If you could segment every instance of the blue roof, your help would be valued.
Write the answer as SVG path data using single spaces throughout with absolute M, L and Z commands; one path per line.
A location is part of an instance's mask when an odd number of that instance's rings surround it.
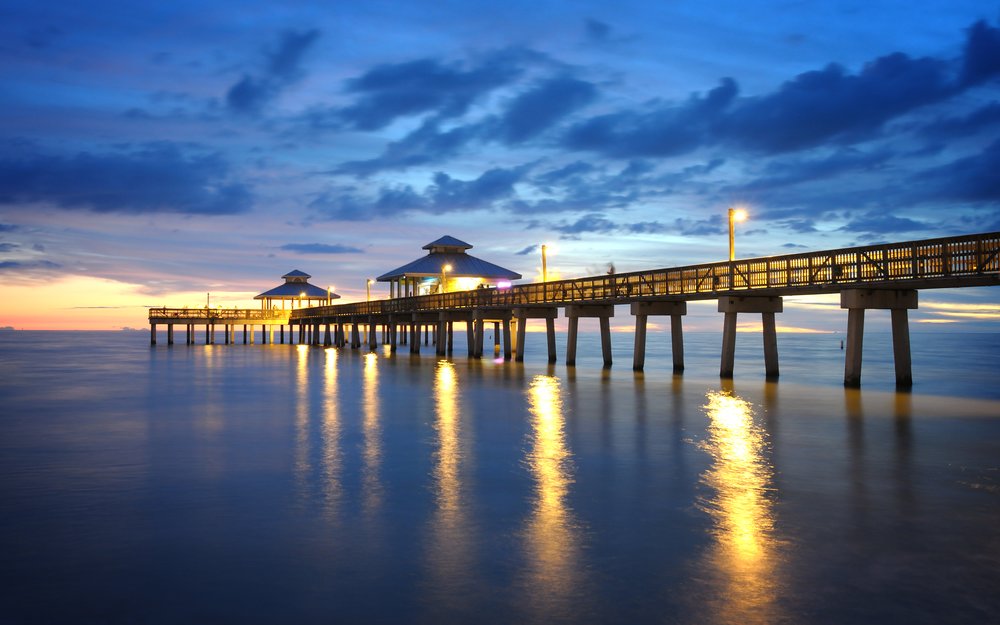
M 462 252 L 446 252 L 442 253 L 433 253 L 379 276 L 376 281 L 388 281 L 405 276 L 418 277 L 440 276 L 443 265 L 450 264 L 453 268 L 447 272 L 449 277 L 477 277 L 512 280 L 521 279 L 520 274 Z
M 436 247 L 452 247 L 464 249 L 472 249 L 472 245 L 451 236 L 446 235 L 422 247 L 421 249 L 430 250 Z
M 313 276 L 311 275 L 296 269 L 289 272 L 281 278 L 298 277 L 303 277 L 307 279 Z
M 255 296 L 254 299 L 298 299 L 301 293 L 305 293 L 305 298 L 317 299 L 321 298 L 326 300 L 327 294 L 327 290 L 308 283 L 284 283 L 270 290 Z M 338 294 L 331 294 L 331 299 L 341 298 Z

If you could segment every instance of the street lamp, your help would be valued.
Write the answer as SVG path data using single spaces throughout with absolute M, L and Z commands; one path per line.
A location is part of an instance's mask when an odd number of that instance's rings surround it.
M 441 283 L 439 291 L 442 293 L 444 293 L 446 289 L 446 273 L 453 270 L 452 264 L 446 264 L 442 266 Z
M 731 261 L 735 260 L 734 227 L 735 221 L 745 221 L 747 217 L 747 212 L 743 209 L 728 208 L 729 239 L 729 260 Z
M 546 257 L 547 245 L 542 243 L 541 248 L 542 276 L 543 282 L 547 282 L 547 259 Z
M 327 291 L 328 291 L 327 302 L 327 306 L 331 305 L 332 301 L 332 293 L 334 289 L 334 285 L 329 285 Z
M 370 302 L 371 296 L 371 285 L 373 281 L 370 277 L 366 281 L 366 285 L 367 301 Z
M 303 306 L 303 299 L 305 296 L 305 292 L 303 291 L 299 293 L 300 310 Z

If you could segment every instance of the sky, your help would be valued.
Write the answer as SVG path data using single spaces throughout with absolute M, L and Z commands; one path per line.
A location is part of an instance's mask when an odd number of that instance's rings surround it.
M 178 0 L 173 2 L 4 0 L 0 14 L 0 325 L 21 329 L 111 329 L 144 327 L 149 306 L 255 306 L 251 297 L 278 284 L 287 271 L 300 269 L 350 302 L 365 298 L 365 281 L 423 255 L 422 245 L 448 234 L 475 245 L 470 253 L 523 274 L 525 282 L 541 279 L 540 244 L 548 244 L 549 277 L 572 277 L 719 261 L 728 256 L 727 207 L 742 205 L 750 217 L 736 229 L 738 258 L 1000 230 L 1000 0 L 774 1 L 456 1 L 277 2 Z M 922 292 L 914 329 L 1000 331 L 1000 287 Z M 778 330 L 844 331 L 847 319 L 835 298 L 788 298 Z M 712 305 L 696 305 L 690 319 L 693 330 L 722 327 Z M 388 296 L 388 284 L 376 284 L 374 297 Z M 621 329 L 630 324 L 627 312 L 615 318 Z

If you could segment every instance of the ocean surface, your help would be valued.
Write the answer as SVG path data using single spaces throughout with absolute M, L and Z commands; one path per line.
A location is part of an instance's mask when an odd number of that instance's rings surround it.
M 889 335 L 867 334 L 861 391 L 843 389 L 842 335 L 778 335 L 781 381 L 765 382 L 759 334 L 739 334 L 734 381 L 718 379 L 720 334 L 686 334 L 684 375 L 672 375 L 668 334 L 650 332 L 645 373 L 631 371 L 631 335 L 615 333 L 614 367 L 603 370 L 597 336 L 583 333 L 576 368 L 565 367 L 561 332 L 558 364 L 546 365 L 544 334 L 528 333 L 525 363 L 435 357 L 431 346 L 420 354 L 284 345 L 182 345 L 150 347 L 144 332 L 13 332 L 0 334 L 0 623 L 740 623 L 988 623 L 1000 613 L 1000 334 L 912 334 L 914 387 L 911 393 L 895 393 Z

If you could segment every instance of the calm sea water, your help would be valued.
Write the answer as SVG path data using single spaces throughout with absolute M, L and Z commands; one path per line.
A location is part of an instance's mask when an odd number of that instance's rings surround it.
M 739 335 L 735 381 L 724 384 L 717 378 L 720 336 L 686 335 L 686 373 L 671 375 L 668 336 L 652 333 L 645 374 L 631 372 L 630 336 L 615 334 L 615 367 L 602 371 L 596 337 L 583 335 L 576 369 L 544 364 L 544 335 L 529 334 L 525 364 L 421 355 L 298 346 L 149 346 L 145 333 L 0 332 L 0 623 L 987 623 L 1000 612 L 1000 336 L 913 334 L 914 392 L 895 394 L 888 336 L 867 336 L 862 391 L 845 391 L 840 336 L 779 335 L 782 381 L 765 383 L 758 335 Z

